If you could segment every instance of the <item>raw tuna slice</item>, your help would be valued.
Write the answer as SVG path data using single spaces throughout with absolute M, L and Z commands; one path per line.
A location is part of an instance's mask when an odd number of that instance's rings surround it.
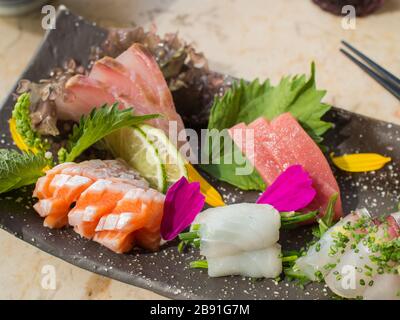
M 238 128 L 246 128 L 254 131 L 254 148 L 249 148 L 247 143 L 237 143 L 242 151 L 258 171 L 263 179 L 267 184 L 271 184 L 285 169 L 292 165 L 300 164 L 312 177 L 314 186 L 317 191 L 316 197 L 306 210 L 318 210 L 324 212 L 330 197 L 335 193 L 339 193 L 339 188 L 326 159 L 320 149 L 290 113 L 285 113 L 276 118 L 270 123 L 265 118 L 259 118 L 247 126 L 240 124 Z M 335 216 L 338 220 L 342 215 L 340 193 L 335 209 Z M 234 126 L 230 131 L 231 136 L 236 143 L 238 140 L 233 134 Z
M 276 145 L 277 138 L 274 132 L 269 127 L 268 121 L 264 118 L 259 118 L 248 127 L 244 123 L 240 123 L 228 130 L 232 139 L 240 148 L 242 152 L 249 160 L 258 171 L 263 179 L 268 185 L 272 183 L 279 174 L 283 171 L 279 161 L 276 160 L 270 152 L 264 152 L 265 144 L 270 144 L 273 150 L 275 143 Z M 256 155 L 263 155 L 259 156 Z
M 340 196 L 340 191 L 336 180 L 333 174 L 328 162 L 318 146 L 310 136 L 305 131 L 293 116 L 289 113 L 285 113 L 274 119 L 271 123 L 272 130 L 276 133 L 279 138 L 279 144 L 286 150 L 286 155 L 291 154 L 292 158 L 285 157 L 284 169 L 291 165 L 297 164 L 301 164 L 305 170 L 309 173 L 313 180 L 313 185 L 318 192 L 313 202 L 307 207 L 311 210 L 319 209 L 323 213 L 330 197 L 335 193 L 339 193 L 335 208 L 335 216 L 337 220 L 343 215 Z

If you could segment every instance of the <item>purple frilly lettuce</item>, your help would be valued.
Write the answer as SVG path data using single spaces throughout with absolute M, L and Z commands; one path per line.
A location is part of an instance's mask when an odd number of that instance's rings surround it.
M 173 184 L 168 190 L 165 198 L 163 216 L 160 230 L 162 238 L 168 241 L 173 239 L 181 232 L 192 223 L 197 215 L 202 209 L 204 206 L 205 198 L 200 191 L 200 182 L 195 182 L 189 183 L 185 177 L 183 177 Z
M 316 195 L 316 192 L 312 185 L 312 180 L 308 173 L 303 168 L 301 165 L 294 165 L 289 167 L 282 173 L 276 179 L 257 200 L 257 204 L 268 204 L 273 206 L 277 210 L 281 212 L 287 212 L 296 211 L 304 208 L 309 205 Z

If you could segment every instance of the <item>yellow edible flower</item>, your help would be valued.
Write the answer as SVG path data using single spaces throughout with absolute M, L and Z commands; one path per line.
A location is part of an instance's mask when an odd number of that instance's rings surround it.
M 218 191 L 207 182 L 197 171 L 191 164 L 186 164 L 189 182 L 199 182 L 200 184 L 200 189 L 201 193 L 207 198 L 205 200 L 208 205 L 215 207 L 220 206 L 224 206 L 225 204 L 221 196 Z
M 385 157 L 379 154 L 373 153 L 361 153 L 357 154 L 350 154 L 336 157 L 331 153 L 331 158 L 334 164 L 339 168 L 344 171 L 351 172 L 365 172 L 372 171 L 380 169 L 387 163 L 391 161 L 391 157 Z

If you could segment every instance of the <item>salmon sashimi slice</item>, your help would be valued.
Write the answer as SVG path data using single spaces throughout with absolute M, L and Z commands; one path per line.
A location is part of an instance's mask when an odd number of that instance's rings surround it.
M 125 162 L 118 160 L 92 160 L 79 163 L 67 163 L 59 165 L 47 171 L 46 176 L 40 178 L 33 194 L 40 199 L 34 206 L 39 215 L 45 218 L 44 225 L 51 228 L 60 228 L 69 223 L 82 236 L 94 240 L 116 252 L 120 253 L 129 251 L 136 244 L 150 250 L 158 250 L 161 241 L 160 228 L 163 211 L 165 196 L 157 191 L 149 188 L 147 183 L 133 170 L 129 168 Z
M 63 94 L 56 98 L 57 114 L 60 119 L 65 120 L 70 120 L 79 121 L 82 115 L 89 114 L 93 108 L 102 106 L 105 104 L 111 105 L 116 102 L 120 102 L 117 96 L 114 96 L 105 85 L 100 82 L 83 75 L 75 75 L 68 80 L 65 86 Z M 119 108 L 125 108 L 125 106 L 120 105 Z
M 126 240 L 130 239 L 146 249 L 155 250 L 159 248 L 161 238 L 160 233 L 160 228 L 163 211 L 165 196 L 154 189 L 142 190 L 144 189 L 132 189 L 119 201 L 113 212 L 101 218 L 96 228 L 96 233 L 94 240 L 116 252 L 125 252 L 123 246 L 130 250 L 131 246 L 127 246 Z
M 41 199 L 47 198 L 52 196 L 52 192 L 49 189 L 50 184 L 53 180 L 54 176 L 60 173 L 64 169 L 70 166 L 74 165 L 74 163 L 69 162 L 67 163 L 60 164 L 53 168 L 47 171 L 45 176 L 39 178 L 35 186 L 35 188 L 33 192 L 33 197 L 35 197 Z
M 151 213 L 147 222 L 145 226 L 137 231 L 135 235 L 135 240 L 137 245 L 143 248 L 148 250 L 155 251 L 159 249 L 161 240 L 160 228 L 163 215 L 164 202 L 165 198 L 162 194 L 158 193 L 158 195 L 155 194 L 155 189 L 150 191 L 154 191 L 151 197 L 153 201 L 150 203 L 150 208 L 146 208 Z
M 118 202 L 128 191 L 132 189 L 132 185 L 106 180 L 101 180 L 103 179 L 97 181 L 84 191 L 81 195 L 75 206 L 68 215 L 69 224 L 74 227 L 74 230 L 83 237 L 90 239 L 94 236 L 96 227 L 98 224 L 101 217 L 109 213 L 114 209 Z
M 131 168 L 125 161 L 121 159 L 115 160 L 96 160 L 84 161 L 80 163 L 72 163 L 72 162 L 60 164 L 51 169 L 46 172 L 46 175 L 38 179 L 33 195 L 35 197 L 42 199 L 47 198 L 52 196 L 52 191 L 49 184 L 53 181 L 54 176 L 61 173 L 72 176 L 75 175 L 79 175 L 87 177 L 93 180 L 104 179 L 109 179 L 133 185 L 142 188 L 148 189 L 149 185 L 147 181 L 140 177 L 139 173 Z
M 94 180 L 102 179 L 106 179 L 114 181 L 123 183 L 130 184 L 137 187 L 144 188 L 148 188 L 149 186 L 148 182 L 142 178 L 139 173 L 130 167 L 125 161 L 121 159 L 115 160 L 94 160 L 84 161 L 80 163 L 75 163 L 74 165 L 64 166 L 60 173 L 71 175 L 79 175 L 87 177 Z
M 34 209 L 38 212 L 41 217 L 45 217 L 44 226 L 51 228 L 58 228 L 63 226 L 71 206 L 79 197 L 83 191 L 87 189 L 94 181 L 86 177 L 78 176 L 70 176 L 63 174 L 55 175 L 50 185 L 54 195 L 50 198 L 38 200 L 40 201 L 34 205 Z
M 33 206 L 39 215 L 46 218 L 44 224 L 51 228 L 59 228 L 65 226 L 68 221 L 67 215 L 71 207 L 79 198 L 83 192 L 95 182 L 102 179 L 106 179 L 115 184 L 123 184 L 131 187 L 148 188 L 148 184 L 136 171 L 132 169 L 122 160 L 92 160 L 79 163 L 66 163 L 58 165 L 47 171 L 45 176 L 40 178 L 37 183 L 33 195 L 40 200 Z
M 120 254 L 128 252 L 132 250 L 134 246 L 134 233 L 114 231 L 102 231 L 95 234 L 94 240 L 102 245 L 115 252 Z

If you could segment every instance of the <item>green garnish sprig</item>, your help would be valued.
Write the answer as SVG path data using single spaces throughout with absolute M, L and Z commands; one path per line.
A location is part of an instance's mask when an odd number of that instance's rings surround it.
M 208 264 L 207 260 L 195 260 L 197 261 L 192 261 L 190 264 L 190 268 L 203 269 L 208 269 Z
M 334 208 L 338 197 L 338 193 L 334 193 L 330 198 L 327 206 L 325 215 L 320 219 L 317 220 L 318 224 L 318 228 L 313 230 L 313 233 L 317 238 L 321 238 L 326 231 L 334 224 L 334 218 L 335 212 Z
M 178 252 L 182 253 L 186 247 L 190 245 L 191 246 L 196 248 L 200 248 L 200 234 L 199 232 L 200 228 L 200 224 L 193 224 L 191 227 L 189 232 L 187 232 L 179 234 L 180 243 L 178 245 Z
M 300 224 L 310 220 L 314 218 L 318 215 L 319 211 L 317 209 L 316 211 L 312 211 L 307 213 L 297 212 L 281 212 L 280 214 L 281 220 L 281 224 L 282 228 L 290 229 L 293 228 L 298 227 Z
M 59 162 L 71 162 L 73 161 L 88 148 L 108 135 L 119 129 L 132 126 L 137 125 L 145 121 L 159 117 L 159 114 L 152 114 L 140 116 L 135 116 L 132 108 L 121 110 L 118 109 L 118 104 L 116 103 L 110 107 L 105 105 L 99 108 L 94 108 L 89 115 L 82 116 L 78 124 L 74 125 L 72 132 L 69 136 L 67 143 L 66 148 L 61 148 L 58 153 Z
M 50 146 L 47 140 L 42 138 L 40 134 L 32 128 L 32 124 L 30 116 L 30 108 L 31 102 L 29 93 L 24 93 L 19 96 L 17 101 L 12 112 L 12 118 L 15 122 L 17 132 L 21 137 L 26 145 L 31 148 L 35 148 L 38 152 L 46 152 Z

